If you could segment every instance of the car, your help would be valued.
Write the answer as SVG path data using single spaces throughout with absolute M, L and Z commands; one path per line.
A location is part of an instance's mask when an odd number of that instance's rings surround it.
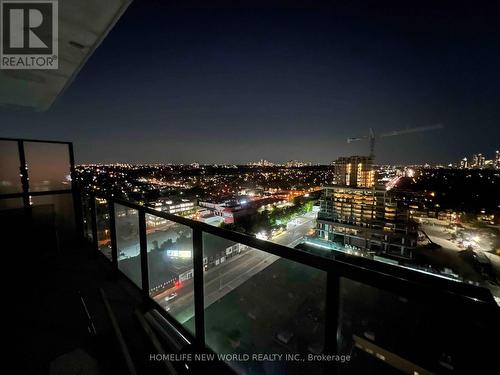
M 177 297 L 177 293 L 173 292 L 175 293 L 172 293 L 165 298 L 165 301 L 169 301 Z

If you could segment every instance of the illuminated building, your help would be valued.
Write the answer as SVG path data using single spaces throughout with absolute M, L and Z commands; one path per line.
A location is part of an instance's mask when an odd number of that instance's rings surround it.
M 211 214 L 222 217 L 224 219 L 224 223 L 229 224 L 233 224 L 237 219 L 242 217 L 255 214 L 257 212 L 256 208 L 246 202 L 228 201 L 223 202 L 199 202 L 200 206 L 205 208 L 210 211 Z
M 271 167 L 275 164 L 267 160 L 263 159 L 260 160 L 256 162 L 252 162 L 248 164 L 254 166 L 267 167 Z
M 318 215 L 317 235 L 322 239 L 376 253 L 385 253 L 400 257 L 412 258 L 412 249 L 416 246 L 417 236 L 417 224 L 410 219 L 408 210 L 401 203 L 392 192 L 384 189 L 352 188 L 347 187 L 333 186 L 324 188 L 324 193 L 320 205 L 320 211 Z
M 472 160 L 471 167 L 474 168 L 483 168 L 485 164 L 485 158 L 483 154 L 479 153 L 480 154 L 475 154 L 472 156 Z
M 384 188 L 375 187 L 375 174 L 371 157 L 362 156 L 340 157 L 333 163 L 337 185 L 324 187 L 317 223 L 317 236 L 321 239 L 375 253 L 384 253 L 407 258 L 412 257 L 412 249 L 416 246 L 417 236 L 417 224 L 410 219 L 408 210 L 397 197 L 395 193 Z
M 349 157 L 343 157 L 339 158 L 333 163 L 338 185 L 357 187 L 372 187 L 375 183 L 375 172 L 373 169 L 373 161 L 371 157 L 363 156 L 351 156 Z
M 194 212 L 195 208 L 195 201 L 187 199 L 182 199 L 175 201 L 171 199 L 159 198 L 159 202 L 162 208 L 162 211 L 167 212 L 171 214 L 182 215 L 186 215 Z
M 182 199 L 175 201 L 165 198 L 161 198 L 156 201 L 147 205 L 158 211 L 166 212 L 166 213 L 184 216 L 194 213 L 196 205 L 194 201 L 186 199 Z M 167 220 L 163 219 L 163 218 L 151 215 L 146 216 L 147 225 L 150 227 L 155 227 L 167 224 Z
M 460 168 L 463 169 L 467 169 L 468 167 L 468 161 L 467 157 L 463 157 L 465 158 L 461 159 L 460 164 Z

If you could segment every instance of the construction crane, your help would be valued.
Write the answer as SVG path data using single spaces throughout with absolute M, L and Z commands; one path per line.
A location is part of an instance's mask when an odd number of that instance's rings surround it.
M 375 141 L 376 139 L 413 133 L 428 131 L 432 130 L 441 129 L 444 127 L 442 124 L 435 124 L 437 125 L 424 126 L 420 127 L 410 128 L 393 131 L 388 132 L 380 134 L 376 134 L 372 128 L 369 129 L 369 134 L 364 136 L 347 138 L 347 142 L 350 143 L 367 139 L 369 140 L 370 156 L 373 160 L 375 151 Z

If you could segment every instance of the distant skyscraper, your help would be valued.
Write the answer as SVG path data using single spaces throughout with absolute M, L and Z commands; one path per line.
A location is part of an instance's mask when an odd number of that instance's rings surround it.
M 471 160 L 471 164 L 470 166 L 474 168 L 476 168 L 478 166 L 479 160 L 479 154 L 473 154 Z
M 340 157 L 333 163 L 336 180 L 338 185 L 353 187 L 370 188 L 375 185 L 375 172 L 373 169 L 373 161 L 371 157 L 365 156 L 351 156 L 349 157 Z
M 267 161 L 269 160 L 262 159 L 256 162 L 251 162 L 247 165 L 257 166 L 266 167 L 270 167 L 275 165 L 274 163 Z
M 479 168 L 482 168 L 486 165 L 485 164 L 486 159 L 484 155 L 480 154 L 479 159 Z
M 461 169 L 467 169 L 468 167 L 468 161 L 467 157 L 464 157 L 464 158 L 460 160 L 460 164 L 459 164 Z
M 500 152 L 498 149 L 495 153 L 494 165 L 496 169 L 500 169 Z
M 485 158 L 483 154 L 479 153 L 478 154 L 474 154 L 472 157 L 472 161 L 471 166 L 473 168 L 483 168 L 485 164 Z
M 301 161 L 293 160 L 289 160 L 285 165 L 285 167 L 289 168 L 296 167 L 305 167 L 303 166 L 311 165 L 311 163 L 299 162 Z

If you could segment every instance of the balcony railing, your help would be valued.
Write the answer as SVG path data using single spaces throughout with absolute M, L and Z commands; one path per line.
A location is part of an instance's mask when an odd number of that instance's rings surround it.
M 345 254 L 325 257 L 152 209 L 139 204 L 91 192 L 82 192 L 74 185 L 67 189 L 35 191 L 31 188 L 24 147 L 30 140 L 2 140 L 16 143 L 21 177 L 21 190 L 0 194 L 0 202 L 20 198 L 25 208 L 33 208 L 32 196 L 66 194 L 74 197 L 75 234 L 83 237 L 143 294 L 146 305 L 160 314 L 197 347 L 217 354 L 234 355 L 222 358 L 237 372 L 275 373 L 277 366 L 287 373 L 309 372 L 329 373 L 333 365 L 339 372 L 356 373 L 367 366 L 382 373 L 387 367 L 407 373 L 426 373 L 469 372 L 477 366 L 477 358 L 484 358 L 495 350 L 486 343 L 497 338 L 498 309 L 489 290 L 404 268 L 349 256 Z M 71 143 L 49 143 L 66 145 L 69 163 L 68 169 L 73 181 L 74 162 Z M 261 361 L 261 354 L 274 355 L 281 354 L 277 361 Z M 7 177 L 0 174 L 0 180 L 7 181 Z M 334 356 L 326 359 L 321 354 Z
M 99 239 L 97 211 L 110 219 L 107 223 L 109 246 L 104 248 L 94 239 L 93 246 L 108 256 L 113 263 L 144 295 L 151 305 L 201 348 L 208 348 L 219 354 L 298 353 L 305 358 L 319 353 L 352 355 L 356 351 L 356 360 L 365 366 L 370 359 L 362 359 L 363 355 L 405 372 L 424 373 L 442 372 L 450 368 L 466 368 L 473 362 L 462 362 L 464 347 L 456 346 L 457 340 L 479 340 L 482 335 L 478 333 L 496 320 L 498 310 L 489 292 L 485 289 L 390 265 L 358 261 L 348 256 L 328 259 L 302 251 L 156 210 L 127 201 L 90 194 L 83 197 L 91 203 L 84 215 L 90 221 L 88 238 Z M 228 360 L 229 365 L 236 371 L 254 370 L 252 362 Z M 462 331 L 454 331 L 461 321 L 472 316 L 483 317 Z M 148 228 L 149 216 L 165 219 L 164 228 Z M 310 361 L 309 372 L 325 373 L 325 363 Z M 299 371 L 296 362 L 282 361 L 281 365 L 290 373 Z M 427 340 L 439 340 L 439 347 L 425 347 Z M 158 242 L 159 237 L 165 239 L 166 247 Z M 257 366 L 262 373 L 273 372 Z M 226 252 L 230 246 L 238 253 Z M 250 256 L 256 259 L 245 266 Z M 98 205 L 106 205 L 103 212 Z M 242 276 L 246 272 L 250 272 L 247 278 Z M 483 327 L 476 332 L 477 324 Z

